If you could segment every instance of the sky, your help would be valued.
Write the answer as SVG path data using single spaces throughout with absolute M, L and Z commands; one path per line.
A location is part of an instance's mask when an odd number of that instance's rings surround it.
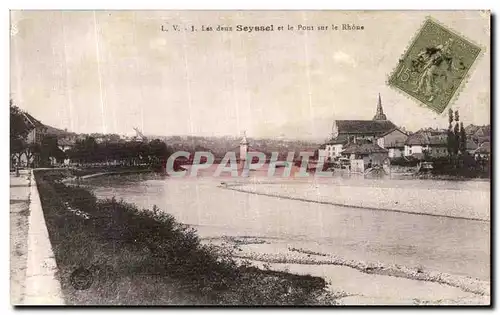
M 440 115 L 386 85 L 386 80 L 427 16 L 431 16 L 484 48 L 484 53 L 477 61 L 452 109 L 458 109 L 465 126 L 471 123 L 481 125 L 490 123 L 490 13 L 475 11 L 343 11 L 51 11 L 11 11 L 11 97 L 17 105 L 48 125 L 81 133 L 101 132 L 105 133 L 134 134 L 133 127 L 137 127 L 147 135 L 163 135 L 240 136 L 244 130 L 249 137 L 325 140 L 329 137 L 334 119 L 371 119 L 375 113 L 378 96 L 380 92 L 385 115 L 397 125 L 414 131 L 424 127 L 447 128 L 447 110 Z M 363 31 L 298 31 L 296 26 L 340 25 L 344 23 L 363 25 Z M 273 24 L 274 32 L 236 32 L 236 25 L 255 26 Z M 201 32 L 202 26 L 233 26 L 232 32 Z M 179 25 L 181 29 L 195 27 L 200 31 L 174 31 L 172 25 Z M 293 31 L 288 31 L 288 25 L 295 27 Z M 276 30 L 281 24 L 285 30 Z

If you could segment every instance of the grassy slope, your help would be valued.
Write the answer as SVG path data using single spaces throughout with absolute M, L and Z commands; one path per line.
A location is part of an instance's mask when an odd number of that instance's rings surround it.
M 230 256 L 219 249 L 201 244 L 196 232 L 176 222 L 172 216 L 159 211 L 156 207 L 151 211 L 140 211 L 132 205 L 113 200 L 99 201 L 89 192 L 83 188 L 67 186 L 59 182 L 64 173 L 51 170 L 35 172 L 48 229 L 59 270 L 59 276 L 66 302 L 70 304 L 101 304 L 126 305 L 143 304 L 147 305 L 170 304 L 288 305 L 307 304 L 329 304 L 335 302 L 325 290 L 326 284 L 323 278 L 262 270 L 246 265 L 237 265 Z M 94 282 L 87 290 L 77 290 L 71 285 L 70 276 L 73 271 L 81 267 L 91 270 Z M 77 216 L 76 210 L 82 211 Z M 90 218 L 83 218 L 82 213 Z

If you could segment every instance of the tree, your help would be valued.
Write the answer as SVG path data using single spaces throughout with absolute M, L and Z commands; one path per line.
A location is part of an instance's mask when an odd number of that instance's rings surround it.
M 64 159 L 65 155 L 62 151 L 58 146 L 57 140 L 56 136 L 52 135 L 46 135 L 42 140 L 39 149 L 40 157 L 40 161 L 41 165 L 49 165 L 50 158 L 54 158 L 59 161 Z
M 10 101 L 10 148 L 11 156 L 15 157 L 19 160 L 25 149 L 27 144 L 26 142 L 26 138 L 29 132 L 30 131 L 25 122 L 23 115 L 21 111 L 18 107 L 14 105 L 12 98 Z
M 35 156 L 39 156 L 39 155 L 41 151 L 40 145 L 36 143 L 26 143 L 25 146 L 25 151 L 24 151 L 28 165 L 29 164 L 31 163 L 38 164 L 39 161 L 32 160 Z
M 88 163 L 95 162 L 99 157 L 98 151 L 98 146 L 94 138 L 88 135 L 85 139 L 81 140 L 77 140 L 73 148 L 68 151 L 67 154 L 70 159 L 79 163 Z
M 455 138 L 453 134 L 452 126 L 453 120 L 454 122 L 453 114 L 453 110 L 450 108 L 449 107 L 448 114 L 449 120 L 449 124 L 447 132 L 447 148 L 448 154 L 450 157 L 452 156 L 454 152 L 455 142 Z
M 158 139 L 155 139 L 149 143 L 150 151 L 150 153 L 155 162 L 159 162 L 163 160 L 167 160 L 170 155 L 172 152 L 171 151 L 164 142 Z
M 22 112 L 18 107 L 14 105 L 12 98 L 10 101 L 10 135 L 11 139 L 15 139 L 24 138 L 26 137 L 30 130 L 29 129 L 26 125 Z
M 94 137 L 90 136 L 87 136 L 80 144 L 79 148 L 80 150 L 80 157 L 84 162 L 89 163 L 95 162 L 97 160 L 97 156 L 96 155 L 98 146 L 96 141 Z
M 454 141 L 453 151 L 454 155 L 457 155 L 459 151 L 460 141 L 460 130 L 458 121 L 455 122 L 453 134 L 455 140 Z M 458 114 L 456 114 L 456 117 L 458 117 Z M 458 111 L 454 112 L 457 113 L 458 113 Z
M 173 151 L 172 148 L 168 147 L 164 141 L 157 139 L 147 142 L 124 142 L 106 141 L 98 144 L 93 137 L 89 136 L 87 138 L 76 142 L 74 147 L 67 152 L 69 157 L 73 160 L 81 163 L 104 162 L 116 161 L 120 164 L 129 166 L 141 164 L 147 164 L 157 166 L 166 161 Z
M 467 137 L 463 124 L 463 122 L 460 122 L 460 152 L 463 154 L 465 154 L 466 150 Z
M 25 140 L 20 138 L 14 138 L 14 139 L 11 137 L 10 145 L 11 157 L 18 161 L 20 161 L 22 154 L 25 153 L 26 146 L 27 144 Z
M 465 142 L 466 140 L 465 131 L 463 131 L 463 136 L 461 129 L 463 129 L 463 125 L 460 121 L 459 111 L 457 109 L 454 113 L 451 107 L 448 111 L 449 124 L 447 134 L 447 148 L 449 156 L 452 157 L 458 155 L 459 152 L 462 153 L 465 151 Z

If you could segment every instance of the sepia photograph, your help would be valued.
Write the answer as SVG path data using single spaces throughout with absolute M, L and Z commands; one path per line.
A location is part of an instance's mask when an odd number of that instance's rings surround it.
M 270 10 L 10 10 L 10 216 L 10 301 L 13 306 L 392 306 L 491 306 L 491 254 L 491 98 L 491 12 L 487 10 L 400 11 Z

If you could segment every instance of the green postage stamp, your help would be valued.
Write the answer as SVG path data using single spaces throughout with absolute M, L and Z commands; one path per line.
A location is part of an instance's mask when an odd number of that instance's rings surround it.
M 481 48 L 453 31 L 441 25 L 433 19 L 428 18 L 411 44 L 389 78 L 388 84 L 412 97 L 437 112 L 442 113 L 458 94 L 460 87 L 464 82 L 472 66 L 481 52 Z

